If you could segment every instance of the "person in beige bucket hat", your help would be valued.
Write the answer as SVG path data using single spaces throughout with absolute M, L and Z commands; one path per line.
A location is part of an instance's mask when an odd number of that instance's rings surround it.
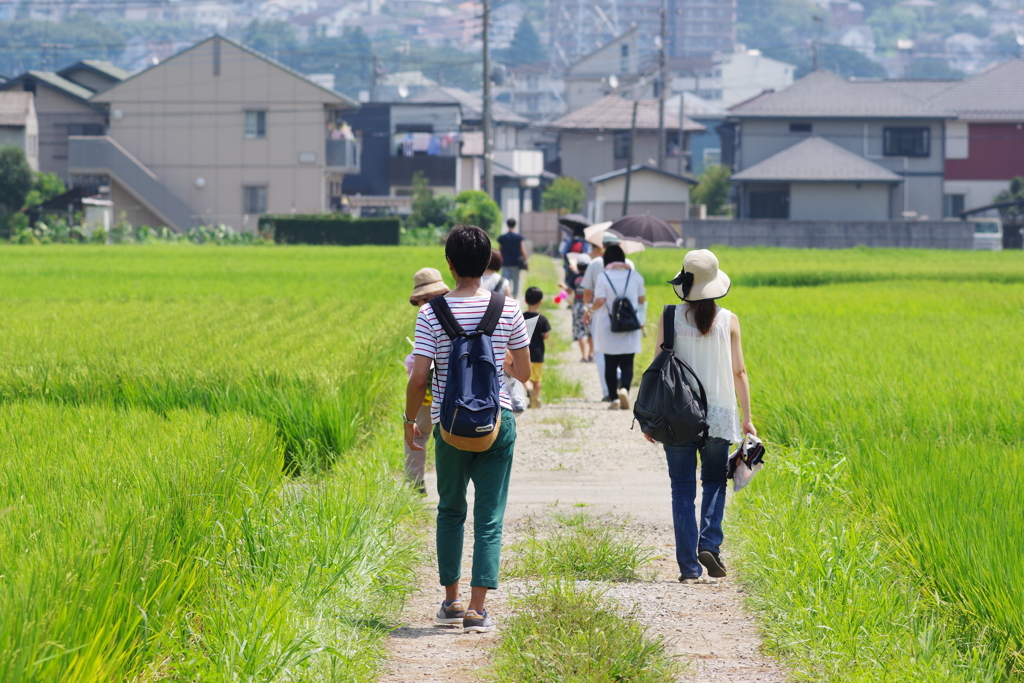
M 421 449 L 415 450 L 403 441 L 405 453 L 405 479 L 422 494 L 426 494 L 424 479 L 426 456 L 425 448 L 430 436 L 432 395 L 428 387 L 424 400 L 417 413 L 415 420 L 421 434 L 413 440 Z M 439 269 L 427 267 L 419 270 L 413 275 L 414 287 L 408 300 L 417 310 L 434 298 L 448 293 L 451 289 L 445 284 Z M 405 358 L 405 366 L 408 374 L 411 374 L 415 356 L 411 353 Z
M 440 271 L 435 268 L 426 267 L 419 270 L 413 275 L 414 287 L 410 297 L 410 303 L 418 308 L 434 297 L 448 293 L 450 289 L 444 282 Z
M 743 443 L 745 434 L 757 435 L 750 416 L 750 390 L 742 349 L 739 320 L 734 314 L 715 302 L 730 293 L 731 279 L 720 269 L 717 257 L 710 250 L 702 249 L 686 253 L 680 272 L 670 282 L 676 294 L 684 303 L 667 309 L 659 321 L 657 344 L 660 348 L 665 338 L 664 325 L 673 323 L 674 339 L 672 348 L 676 355 L 690 366 L 706 391 L 708 407 L 706 419 L 708 425 L 707 438 L 703 443 L 664 445 L 671 483 L 677 561 L 682 582 L 700 581 L 704 571 L 714 578 L 726 576 L 725 564 L 720 555 L 730 443 Z M 702 496 L 699 528 L 695 514 L 697 453 L 700 457 Z

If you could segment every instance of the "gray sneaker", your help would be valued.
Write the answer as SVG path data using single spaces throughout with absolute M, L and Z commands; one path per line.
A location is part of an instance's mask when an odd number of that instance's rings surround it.
M 434 623 L 441 625 L 455 625 L 462 624 L 466 613 L 460 599 L 456 599 L 450 603 L 446 602 L 442 602 L 441 607 L 435 617 Z
M 463 619 L 463 632 L 468 633 L 475 632 L 480 633 L 493 631 L 496 627 L 484 609 L 480 614 L 473 610 L 467 610 Z

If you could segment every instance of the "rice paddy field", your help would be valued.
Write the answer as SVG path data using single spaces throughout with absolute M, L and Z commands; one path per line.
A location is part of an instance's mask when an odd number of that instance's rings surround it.
M 440 248 L 52 246 L 0 246 L 0 680 L 13 682 L 172 681 L 370 681 L 379 670 L 384 636 L 402 619 L 402 602 L 419 563 L 424 514 L 417 498 L 400 481 L 399 412 L 414 312 L 407 302 L 412 272 L 429 264 L 446 272 Z M 741 316 L 757 425 L 769 448 L 769 464 L 729 511 L 727 540 L 765 630 L 766 645 L 788 664 L 796 681 L 1015 681 L 1024 679 L 1024 449 L 1024 352 L 1024 254 L 878 250 L 819 251 L 716 249 L 734 284 L 723 304 Z M 635 256 L 655 308 L 674 299 L 669 286 L 684 252 L 657 250 Z
M 421 506 L 396 475 L 402 461 L 398 415 L 414 310 L 407 304 L 412 272 L 425 265 L 444 265 L 441 250 L 200 248 L 177 245 L 136 247 L 0 247 L 0 644 L 0 681 L 362 681 L 374 679 L 387 631 L 397 624 L 419 555 Z
M 788 664 L 796 681 L 1024 681 L 1024 425 L 1024 253 L 974 253 L 853 249 L 842 252 L 716 248 L 734 288 L 721 303 L 740 317 L 752 387 L 754 420 L 770 451 L 766 467 L 727 515 L 727 537 L 765 631 L 766 645 Z M 634 256 L 646 279 L 653 312 L 676 299 L 664 282 L 679 270 L 682 253 L 658 250 Z

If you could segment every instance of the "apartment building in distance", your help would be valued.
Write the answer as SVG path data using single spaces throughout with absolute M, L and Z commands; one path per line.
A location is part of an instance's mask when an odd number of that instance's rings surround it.
M 181 231 L 195 225 L 221 223 L 243 230 L 255 229 L 260 213 L 316 213 L 340 206 L 343 175 L 359 170 L 358 143 L 344 119 L 358 105 L 341 94 L 322 87 L 277 62 L 224 37 L 213 36 L 93 96 L 88 101 L 102 109 L 106 118 L 106 134 L 69 136 L 68 168 L 73 184 L 109 186 L 115 217 L 123 212 L 132 224 L 165 225 Z

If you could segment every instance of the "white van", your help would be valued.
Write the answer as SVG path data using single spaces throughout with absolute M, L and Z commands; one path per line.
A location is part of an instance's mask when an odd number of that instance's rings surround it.
M 1000 218 L 979 218 L 971 220 L 974 228 L 973 250 L 1002 250 L 1003 246 L 1003 228 Z

